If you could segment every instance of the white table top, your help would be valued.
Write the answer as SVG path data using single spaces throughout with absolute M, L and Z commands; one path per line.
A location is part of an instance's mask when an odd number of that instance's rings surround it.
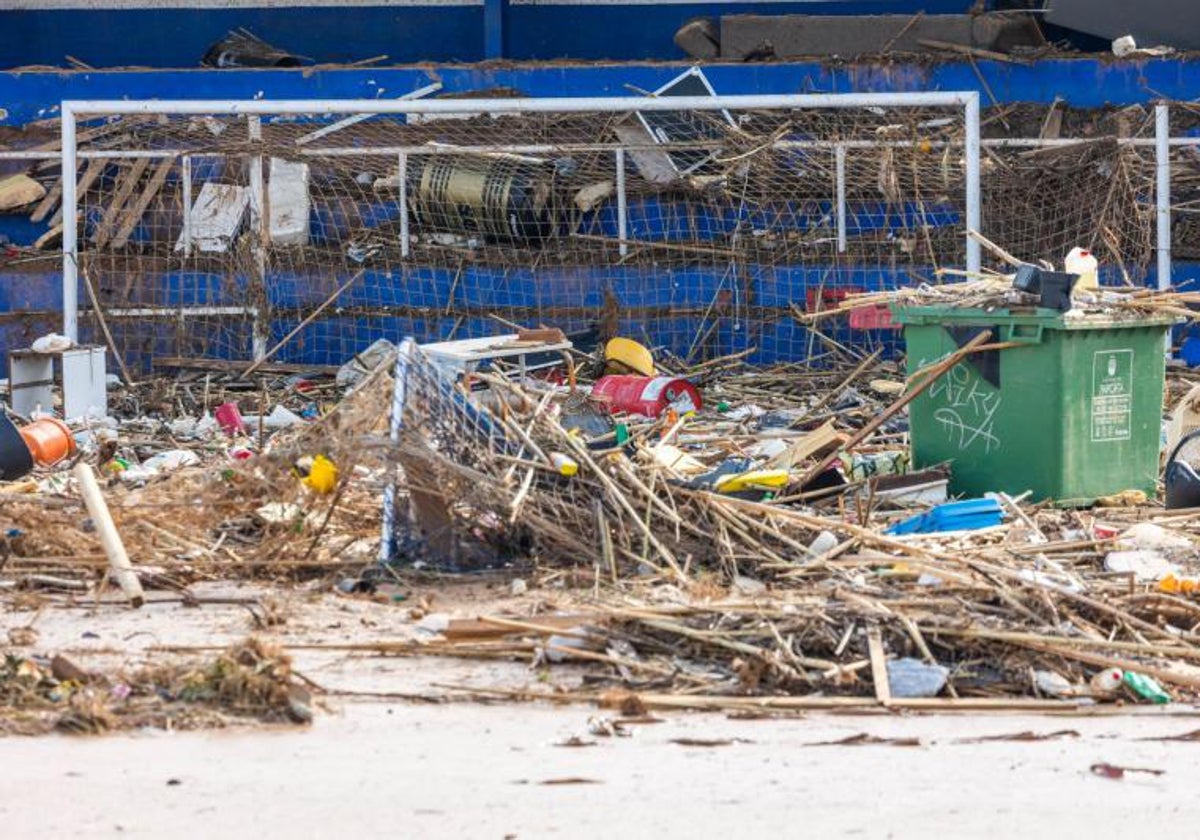
M 434 343 L 420 345 L 421 350 L 438 361 L 460 365 L 491 359 L 525 355 L 536 353 L 569 349 L 573 346 L 570 341 L 554 342 L 520 342 L 516 333 L 495 336 Z

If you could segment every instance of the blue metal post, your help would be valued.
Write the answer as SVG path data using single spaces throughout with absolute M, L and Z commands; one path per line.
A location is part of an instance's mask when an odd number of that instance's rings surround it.
M 504 19 L 509 0 L 484 0 L 484 60 L 499 59 L 504 58 Z

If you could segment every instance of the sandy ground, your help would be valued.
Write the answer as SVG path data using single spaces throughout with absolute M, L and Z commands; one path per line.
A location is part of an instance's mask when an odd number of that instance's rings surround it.
M 663 714 L 661 723 L 636 726 L 627 738 L 590 735 L 591 708 L 526 705 L 437 704 L 337 698 L 310 729 L 135 734 L 95 738 L 0 739 L 0 837 L 578 837 L 730 836 L 825 837 L 1194 837 L 1200 812 L 1200 742 L 1150 740 L 1200 729 L 1194 710 L 1170 708 L 1133 716 L 905 716 L 881 713 L 741 721 L 714 714 Z M 68 651 L 86 665 L 133 663 L 163 655 L 148 649 L 155 644 L 221 644 L 245 637 L 252 623 L 243 607 L 159 604 L 135 613 L 113 606 L 44 609 L 37 617 L 38 650 Z M 327 687 L 437 695 L 443 683 L 527 686 L 535 679 L 522 664 L 374 657 L 299 651 L 298 668 Z M 414 633 L 402 607 L 316 595 L 300 597 L 275 635 L 284 643 L 405 637 Z M 883 738 L 916 738 L 920 745 L 818 745 L 864 733 Z M 1116 781 L 1088 769 L 1098 762 L 1163 771 L 1160 775 L 1132 771 Z M 1028 731 L 1040 735 L 1065 731 L 1046 741 L 970 741 Z M 449 605 L 460 615 L 491 596 L 480 589 Z M 0 632 L 29 622 L 32 612 L 0 615 Z M 688 746 L 677 739 L 726 740 L 722 746 Z M 589 746 L 562 746 L 575 735 Z

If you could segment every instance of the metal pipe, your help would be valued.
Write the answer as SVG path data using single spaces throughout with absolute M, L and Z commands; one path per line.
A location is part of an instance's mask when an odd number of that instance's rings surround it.
M 191 257 L 192 245 L 192 180 L 191 157 L 186 155 L 182 157 L 182 205 L 183 217 L 182 243 L 184 258 Z
M 836 192 L 836 213 L 837 249 L 840 254 L 847 251 L 847 236 L 846 215 L 847 211 L 846 198 L 846 148 L 839 143 L 835 148 Z
M 78 280 L 77 185 L 75 175 L 77 169 L 76 142 L 76 123 L 74 111 L 64 102 L 61 112 L 61 153 L 63 180 L 62 197 L 62 214 L 63 334 L 74 342 L 78 342 Z
M 972 101 L 978 110 L 979 97 L 977 91 L 959 92 L 867 93 L 659 97 L 583 97 L 433 100 L 247 100 L 69 100 L 63 102 L 63 110 L 81 114 L 106 115 L 137 114 L 175 114 L 192 115 L 215 114 L 333 114 L 359 111 L 375 113 L 456 114 L 475 112 L 498 113 L 560 113 L 594 111 L 615 112 L 631 110 L 647 111 L 776 109 L 781 108 L 834 108 L 970 106 Z
M 966 225 L 968 230 L 982 231 L 980 161 L 980 101 L 978 92 L 969 92 L 965 104 L 966 212 Z M 966 239 L 966 267 L 969 272 L 980 273 L 982 262 L 981 244 L 969 235 Z
M 316 130 L 295 140 L 295 145 L 300 146 L 318 139 L 376 116 L 378 113 L 358 113 Z M 403 95 L 397 99 L 406 101 L 420 98 L 441 90 L 443 86 L 438 81 Z
M 615 154 L 615 160 L 618 221 L 619 254 L 623 257 L 628 254 L 627 233 L 627 216 L 628 210 L 627 206 L 625 160 L 625 153 L 623 149 L 616 149 Z
M 662 150 L 662 145 L 649 142 L 643 145 L 604 143 L 528 144 L 432 146 L 428 145 L 382 146 L 369 148 L 355 147 L 301 148 L 296 151 L 304 156 L 348 157 L 394 156 L 398 154 L 425 155 L 475 153 L 547 154 L 554 153 L 615 151 L 619 148 L 629 151 L 640 150 Z M 840 145 L 850 149 L 910 148 L 914 146 L 940 148 L 965 146 L 962 141 L 856 140 L 777 140 L 768 146 L 775 149 L 829 149 Z M 1073 139 L 1003 138 L 989 138 L 980 140 L 980 148 L 1057 148 L 1109 141 L 1119 145 L 1143 148 L 1156 147 L 1157 141 L 1153 138 L 1110 138 Z M 76 150 L 77 159 L 81 161 L 96 159 L 159 159 L 202 153 L 197 147 L 147 150 Z M 59 162 L 59 156 L 47 157 L 45 152 L 0 151 L 0 160 L 24 160 Z M 1200 137 L 1172 137 L 1168 143 L 1172 148 L 1200 146 Z M 712 142 L 672 143 L 672 149 L 711 148 Z M 204 150 L 204 157 L 227 157 L 225 152 Z
M 407 188 L 407 157 L 406 153 L 399 153 L 398 158 L 398 184 L 399 198 L 398 202 L 400 216 L 401 258 L 408 258 L 410 251 L 408 205 Z
M 1169 105 L 1160 102 L 1155 107 L 1156 217 L 1157 249 L 1157 285 L 1160 290 L 1168 289 L 1172 284 L 1171 226 L 1171 186 L 1169 129 Z
M 252 245 L 255 262 L 255 282 L 259 285 L 263 300 L 267 299 L 265 286 L 266 278 L 266 243 L 268 234 L 263 155 L 259 153 L 251 156 L 249 173 L 250 187 L 250 223 L 253 234 Z M 266 353 L 269 335 L 269 325 L 256 316 L 252 325 L 252 353 L 255 361 L 261 361 Z M 257 143 L 262 141 L 261 117 L 251 114 L 248 118 L 248 136 L 251 141 Z

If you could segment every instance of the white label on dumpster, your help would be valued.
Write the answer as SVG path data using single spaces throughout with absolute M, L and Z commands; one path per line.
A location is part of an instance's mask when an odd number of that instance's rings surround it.
M 1091 442 L 1097 442 L 1126 440 L 1131 439 L 1133 350 L 1095 351 L 1093 362 L 1091 402 Z

